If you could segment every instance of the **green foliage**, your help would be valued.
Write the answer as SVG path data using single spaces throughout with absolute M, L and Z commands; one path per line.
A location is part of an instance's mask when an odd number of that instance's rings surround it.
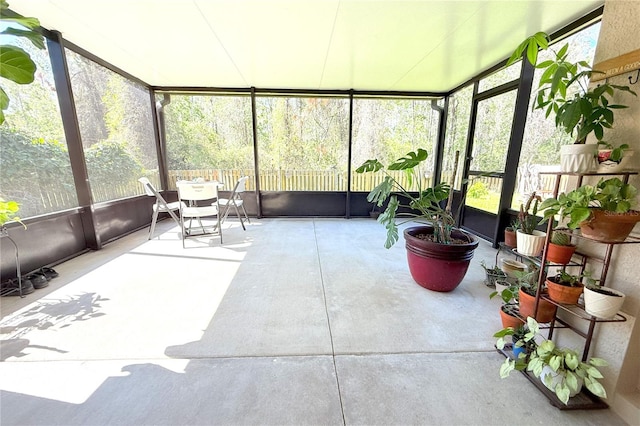
M 19 47 L 3 44 L 0 47 L 0 77 L 4 78 L 19 84 L 28 84 L 33 82 L 36 68 L 35 64 L 28 53 Z M 44 39 L 42 35 L 34 31 L 39 25 L 39 21 L 34 18 L 28 18 L 17 14 L 9 15 L 8 13 L 9 4 L 4 0 L 0 0 L 0 21 L 5 22 L 13 23 L 23 27 L 25 29 L 8 28 L 1 32 L 0 34 L 9 36 L 26 38 L 31 41 L 33 45 L 40 49 L 44 49 Z M 0 86 L 0 126 L 5 120 L 4 111 L 8 108 L 10 100 L 4 89 Z
M 611 151 L 610 155 L 608 159 L 609 160 L 619 164 L 624 156 L 625 150 L 629 148 L 629 144 L 622 144 L 617 147 L 610 143 L 605 141 L 599 141 L 598 143 L 599 149 L 610 149 Z
M 535 350 L 530 353 L 528 357 L 520 357 L 516 360 L 507 358 L 500 368 L 500 377 L 505 379 L 514 369 L 520 371 L 525 369 L 535 376 L 540 377 L 546 365 L 559 377 L 558 383 L 552 385 L 552 378 L 549 374 L 545 376 L 544 384 L 555 393 L 559 400 L 567 405 L 570 393 L 579 391 L 579 379 L 583 380 L 584 385 L 595 395 L 602 398 L 606 398 L 606 391 L 598 380 L 604 378 L 597 367 L 607 366 L 608 364 L 605 360 L 593 357 L 586 362 L 581 362 L 578 353 L 570 349 L 558 348 L 552 340 L 544 340 L 536 346 Z M 521 339 L 523 345 L 534 340 L 539 333 L 539 325 L 533 318 L 527 317 L 527 324 L 528 330 Z M 514 335 L 514 329 L 502 329 L 493 336 L 498 338 L 496 345 L 499 349 L 503 349 L 505 344 L 504 337 L 508 335 Z
M 638 190 L 630 184 L 625 184 L 619 178 L 601 179 L 596 186 L 584 185 L 566 194 L 562 193 L 556 198 L 545 199 L 539 207 L 545 210 L 541 224 L 557 214 L 562 218 L 569 218 L 568 227 L 572 229 L 579 227 L 580 223 L 591 218 L 590 208 L 600 208 L 606 211 L 617 213 L 625 213 L 631 210 Z
M 566 286 L 573 287 L 577 287 L 581 286 L 580 280 L 580 276 L 570 274 L 563 270 L 561 270 L 552 278 L 550 278 L 554 283 Z
M 19 210 L 19 204 L 14 201 L 6 201 L 0 197 L 0 227 L 4 227 L 7 222 L 11 221 L 15 221 L 22 224 L 26 230 L 26 225 L 23 224 L 21 220 L 17 215 L 17 213 Z
M 451 231 L 456 221 L 451 213 L 441 206 L 442 202 L 447 199 L 450 193 L 450 186 L 444 183 L 423 190 L 420 186 L 419 172 L 415 169 L 428 158 L 427 150 L 419 149 L 417 151 L 408 153 L 385 168 L 377 159 L 365 161 L 361 166 L 356 169 L 357 173 L 373 172 L 382 171 L 385 175 L 384 180 L 369 193 L 367 200 L 381 207 L 388 198 L 389 202 L 387 207 L 377 220 L 387 228 L 387 239 L 385 243 L 385 248 L 390 248 L 398 239 L 398 225 L 395 220 L 399 216 L 410 217 L 407 221 L 412 220 L 423 220 L 432 223 L 434 227 L 434 238 L 440 243 L 451 244 Z M 410 182 L 416 182 L 419 187 L 416 196 L 412 194 L 387 172 L 387 170 L 401 170 L 406 172 Z M 397 212 L 401 206 L 418 212 L 401 213 Z M 402 205 L 398 197 L 406 201 Z
M 112 185 L 125 184 L 130 182 L 143 174 L 143 167 L 137 159 L 127 151 L 127 144 L 119 142 L 107 142 L 109 141 L 95 144 L 85 151 L 87 166 L 92 185 Z
M 480 181 L 475 181 L 469 188 L 466 195 L 470 198 L 475 198 L 479 199 L 484 198 L 489 196 L 489 191 L 484 183 Z
M 551 243 L 552 243 L 559 246 L 571 246 L 571 236 L 567 234 L 560 232 L 553 232 L 551 239 Z
M 627 107 L 623 105 L 610 103 L 616 91 L 625 92 L 636 95 L 629 87 L 610 84 L 605 82 L 592 89 L 588 88 L 589 79 L 596 71 L 585 61 L 572 62 L 568 60 L 568 43 L 555 53 L 555 59 L 544 61 L 537 65 L 537 53 L 539 49 L 548 50 L 548 36 L 544 33 L 539 33 L 524 40 L 516 49 L 509 60 L 508 64 L 515 62 L 526 52 L 526 58 L 532 65 L 544 70 L 540 80 L 534 108 L 544 110 L 547 117 L 554 112 L 556 126 L 564 129 L 567 134 L 575 135 L 576 143 L 585 143 L 587 136 L 592 132 L 599 141 L 604 138 L 604 129 L 613 127 L 614 119 L 614 110 Z
M 2 184 L 0 192 L 5 199 L 19 199 L 22 209 L 21 213 L 25 217 L 46 213 L 42 209 L 41 193 L 60 195 L 68 195 L 67 199 L 75 199 L 75 188 L 72 176 L 66 145 L 56 140 L 32 139 L 22 133 L 12 131 L 5 125 L 0 127 L 0 180 Z M 72 207 L 77 204 L 67 206 Z

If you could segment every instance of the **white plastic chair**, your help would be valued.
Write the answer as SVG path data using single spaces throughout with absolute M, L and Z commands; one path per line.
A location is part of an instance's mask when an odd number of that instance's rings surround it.
M 148 239 L 152 238 L 159 213 L 168 213 L 178 226 L 180 226 L 180 220 L 174 212 L 179 211 L 182 203 L 180 201 L 168 203 L 157 191 L 148 178 L 142 177 L 137 180 L 143 185 L 146 195 L 151 197 L 155 197 L 156 201 L 153 207 L 153 212 L 151 224 Z
M 182 230 L 182 235 L 183 249 L 185 246 L 185 238 L 206 235 L 219 235 L 221 244 L 222 244 L 222 234 L 220 212 L 220 208 L 218 202 L 218 182 L 212 182 L 194 183 L 192 182 L 178 182 L 177 185 L 179 200 L 184 204 L 180 209 L 180 222 Z M 215 216 L 216 220 L 215 225 L 204 226 L 202 222 L 202 218 Z M 193 219 L 196 219 L 202 232 L 194 233 Z M 215 199 L 213 203 L 206 205 L 198 205 L 198 202 Z M 189 223 L 188 228 L 185 224 L 185 219 L 189 219 Z
M 221 222 L 224 223 L 224 221 L 227 217 L 229 213 L 230 208 L 233 207 L 237 215 L 240 220 L 243 230 L 246 230 L 240 210 L 242 211 L 248 223 L 250 223 L 250 220 L 244 207 L 243 203 L 242 194 L 245 190 L 246 186 L 246 181 L 248 180 L 248 176 L 244 176 L 237 181 L 235 186 L 229 199 L 220 199 L 219 202 L 220 207 L 224 209 L 224 214 Z

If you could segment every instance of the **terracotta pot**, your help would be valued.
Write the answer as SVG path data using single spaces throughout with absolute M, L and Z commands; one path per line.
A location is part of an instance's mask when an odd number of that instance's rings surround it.
M 572 245 L 566 246 L 558 245 L 550 242 L 548 246 L 547 253 L 547 260 L 554 263 L 561 264 L 565 265 L 571 261 L 573 255 L 576 250 L 576 246 Z
M 516 232 L 517 239 L 518 253 L 527 256 L 538 256 L 541 252 L 544 246 L 546 238 L 546 233 L 536 230 L 533 231 L 533 234 L 527 234 L 518 230 Z
M 597 241 L 606 242 L 623 242 L 631 232 L 638 221 L 640 221 L 640 211 L 630 211 L 626 213 L 617 213 L 595 208 L 591 208 L 591 217 L 587 220 L 580 223 L 580 229 L 583 236 Z
M 556 283 L 550 279 L 546 279 L 546 283 L 548 290 L 548 294 L 550 298 L 556 302 L 564 304 L 577 304 L 579 298 L 583 291 L 584 286 L 581 283 L 577 286 L 568 286 Z
M 523 318 L 532 317 L 539 323 L 550 323 L 555 317 L 557 306 L 541 298 L 539 301 L 537 315 L 534 315 L 535 303 L 535 296 L 531 296 L 521 289 L 519 291 L 519 299 L 520 313 Z
M 511 327 L 515 329 L 524 324 L 524 323 L 520 318 L 513 316 L 508 313 L 504 311 L 505 305 L 502 305 L 500 311 L 501 320 L 502 322 L 503 328 Z
M 425 234 L 429 235 L 433 234 L 433 227 L 429 226 L 408 227 L 404 232 L 404 237 L 406 242 L 407 256 L 410 271 L 413 278 L 419 285 L 430 290 L 442 292 L 448 292 L 453 290 L 460 284 L 466 273 L 475 250 L 479 242 L 475 236 L 456 229 L 452 231 L 452 236 L 469 242 L 465 244 L 441 244 L 419 238 L 415 235 Z
M 512 248 L 517 248 L 517 242 L 516 233 L 514 229 L 509 227 L 505 229 L 505 234 L 504 232 L 505 240 L 505 242 L 504 240 L 506 246 Z

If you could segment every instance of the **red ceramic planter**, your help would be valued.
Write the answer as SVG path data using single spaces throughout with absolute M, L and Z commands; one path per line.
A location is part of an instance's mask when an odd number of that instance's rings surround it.
M 441 292 L 448 292 L 453 290 L 460 284 L 466 273 L 474 252 L 478 245 L 478 238 L 457 229 L 452 232 L 453 237 L 467 240 L 470 243 L 462 244 L 441 244 L 416 237 L 421 234 L 433 235 L 433 227 L 427 226 L 410 227 L 404 231 L 409 269 L 414 280 L 421 286 L 430 290 Z

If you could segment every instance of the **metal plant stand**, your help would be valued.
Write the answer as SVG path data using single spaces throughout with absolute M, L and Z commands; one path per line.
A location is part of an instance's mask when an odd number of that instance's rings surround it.
M 22 285 L 22 281 L 20 268 L 19 255 L 19 251 L 17 245 L 13 239 L 9 236 L 7 228 L 3 225 L 0 230 L 0 237 L 3 237 L 9 240 L 12 244 L 14 246 L 16 263 L 16 269 L 18 284 L 18 288 L 13 288 L 7 289 L 2 291 L 1 295 L 3 296 L 12 294 L 18 290 L 20 297 L 24 297 Z

